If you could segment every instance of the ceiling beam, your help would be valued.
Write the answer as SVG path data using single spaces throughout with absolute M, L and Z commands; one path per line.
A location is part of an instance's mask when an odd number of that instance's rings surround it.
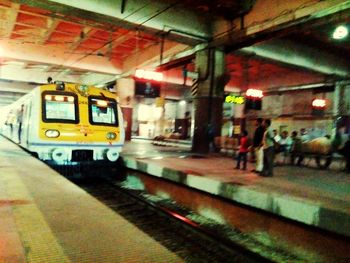
M 15 81 L 30 82 L 43 83 L 47 83 L 47 77 L 51 77 L 55 80 L 63 80 L 58 78 L 59 76 L 60 75 L 51 76 L 53 75 L 49 72 L 44 72 L 40 70 L 36 69 L 29 69 L 31 70 L 8 65 L 10 66 L 3 66 L 1 67 L 0 78 L 3 79 Z M 71 82 L 79 82 L 78 79 L 68 75 L 64 77 L 64 81 Z
M 13 81 L 15 82 L 9 81 L 2 81 L 0 78 L 0 92 L 2 92 L 9 93 L 9 92 L 17 94 L 24 93 L 26 93 L 32 90 L 35 86 L 36 85 L 31 85 L 25 82 L 21 82 Z
M 335 55 L 330 52 L 326 53 L 315 48 L 299 44 L 295 42 L 284 39 L 275 39 L 264 43 L 241 49 L 238 51 L 243 53 L 253 55 L 286 64 L 287 65 L 296 66 L 316 72 L 329 75 L 333 75 L 339 78 L 347 78 L 350 74 L 350 66 L 347 60 Z
M 48 46 L 44 48 L 40 45 L 23 43 L 15 41 L 10 41 L 0 41 L 0 45 L 2 48 L 0 56 L 4 59 L 16 60 L 41 64 L 47 64 L 51 65 L 54 64 L 63 68 L 75 68 L 83 70 L 108 74 L 113 74 L 117 75 L 121 73 L 121 65 L 112 63 L 106 57 L 90 56 L 69 53 L 66 49 L 58 46 Z
M 11 35 L 16 24 L 16 23 L 19 7 L 21 5 L 13 3 L 11 5 L 11 9 L 7 9 L 6 11 L 7 15 L 6 22 L 6 30 L 4 35 L 4 39 L 5 38 L 9 39 Z
M 310 1 L 305 0 L 285 1 L 279 1 L 278 5 L 275 0 L 257 0 L 252 10 L 241 19 L 236 19 L 230 23 L 226 21 L 218 21 L 214 23 L 213 41 L 209 44 L 214 47 L 225 47 L 228 52 L 252 45 L 257 42 L 283 36 L 290 33 L 293 29 L 297 29 L 301 26 L 309 26 L 320 22 L 326 23 L 337 18 L 339 14 L 350 11 L 350 1 L 338 0 Z
M 57 26 L 60 22 L 60 21 L 56 19 L 48 18 L 47 23 L 47 29 L 41 32 L 43 32 L 42 40 L 41 38 L 38 42 L 38 44 L 43 45 L 49 40 L 51 35 L 55 30 Z
M 63 0 L 39 0 L 35 1 L 29 0 L 13 0 L 15 2 L 52 11 L 54 16 L 56 13 L 71 17 L 73 13 L 74 16 L 84 20 L 88 17 L 90 21 L 95 21 L 121 28 L 132 30 L 137 30 L 152 34 L 158 34 L 168 32 L 167 38 L 193 45 L 204 41 L 202 40 L 211 38 L 211 22 L 204 16 L 184 8 L 177 4 L 177 2 L 147 0 L 139 1 L 130 1 L 122 14 L 120 7 L 123 0 L 106 1 L 90 0 L 79 1 Z
M 158 67 L 160 63 L 160 45 L 153 45 L 143 50 L 139 50 L 139 52 L 135 53 L 127 58 L 125 60 L 123 64 L 123 74 L 127 75 L 131 73 L 136 68 L 145 68 L 154 69 Z M 166 63 L 172 60 L 189 55 L 194 54 L 196 48 L 189 48 L 189 46 L 173 42 L 169 42 L 164 46 L 163 57 L 163 62 Z

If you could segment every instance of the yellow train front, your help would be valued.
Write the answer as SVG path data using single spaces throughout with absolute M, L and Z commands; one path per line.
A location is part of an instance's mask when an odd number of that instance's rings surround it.
M 123 117 L 115 94 L 95 87 L 83 85 L 66 83 L 58 83 L 39 86 L 12 105 L 7 109 L 9 117 L 13 112 L 17 119 L 16 123 L 12 123 L 11 129 L 7 128 L 7 136 L 32 152 L 37 154 L 39 158 L 45 161 L 52 161 L 58 164 L 64 164 L 78 162 L 102 160 L 116 161 L 124 143 L 124 138 Z

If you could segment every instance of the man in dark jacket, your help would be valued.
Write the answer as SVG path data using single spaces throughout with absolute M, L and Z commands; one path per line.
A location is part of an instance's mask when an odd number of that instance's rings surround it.
M 253 141 L 253 150 L 255 154 L 256 161 L 255 166 L 255 170 L 252 171 L 259 173 L 262 172 L 263 168 L 263 156 L 262 141 L 265 130 L 265 129 L 262 124 L 263 124 L 263 120 L 262 118 L 258 118 L 256 121 L 256 125 L 257 127 L 254 134 Z

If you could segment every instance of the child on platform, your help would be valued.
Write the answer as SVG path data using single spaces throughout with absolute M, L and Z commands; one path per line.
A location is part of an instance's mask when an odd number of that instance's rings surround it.
M 247 160 L 247 155 L 249 146 L 248 137 L 248 132 L 245 130 L 244 130 L 241 135 L 240 141 L 239 152 L 237 159 L 237 164 L 235 169 L 240 169 L 240 164 L 241 160 L 243 161 L 243 165 L 242 169 L 245 170 L 246 170 Z

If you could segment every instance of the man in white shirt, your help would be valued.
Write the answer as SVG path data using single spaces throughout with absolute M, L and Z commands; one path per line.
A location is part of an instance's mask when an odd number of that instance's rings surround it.
M 275 142 L 279 143 L 279 142 L 281 139 L 281 137 L 278 133 L 276 129 L 273 130 L 273 131 Z
M 290 153 L 293 141 L 292 141 L 291 137 L 288 136 L 288 131 L 283 131 L 281 134 L 281 138 L 278 142 L 279 146 L 279 150 L 278 152 L 279 154 L 276 153 L 276 162 L 278 163 L 283 162 L 281 163 L 285 163 L 286 159 L 289 154 Z M 276 152 L 276 149 L 275 150 Z

